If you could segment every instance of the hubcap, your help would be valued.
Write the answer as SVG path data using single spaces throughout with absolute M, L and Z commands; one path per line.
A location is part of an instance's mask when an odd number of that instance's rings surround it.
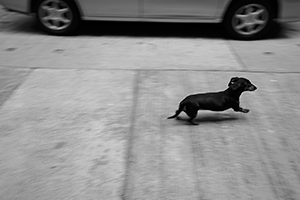
M 50 29 L 58 31 L 67 28 L 71 23 L 73 19 L 73 15 L 69 6 L 64 2 L 60 0 L 46 0 L 40 5 L 38 13 L 40 19 L 44 26 L 45 26 Z
M 269 19 L 269 14 L 266 8 L 263 6 L 259 4 L 249 4 L 242 7 L 236 11 L 232 20 L 232 26 L 237 33 L 244 35 L 252 35 L 257 33 L 261 31 L 266 26 Z

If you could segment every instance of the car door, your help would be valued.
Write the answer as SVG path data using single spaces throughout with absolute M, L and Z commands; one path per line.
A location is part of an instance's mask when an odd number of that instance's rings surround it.
M 214 15 L 217 9 L 218 4 L 218 0 L 143 0 L 144 8 L 144 16 L 147 17 L 153 17 L 182 18 L 188 18 L 192 17 L 205 18 L 213 18 Z
M 81 5 L 82 4 L 87 16 L 90 17 L 138 17 L 138 4 L 139 0 L 80 0 Z

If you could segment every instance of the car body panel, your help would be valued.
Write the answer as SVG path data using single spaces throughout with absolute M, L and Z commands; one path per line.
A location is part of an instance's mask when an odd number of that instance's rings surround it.
M 198 17 L 213 18 L 214 15 L 216 11 L 218 4 L 218 0 L 143 0 L 143 16 L 146 17 L 151 17 L 155 16 L 156 18 L 159 17 L 171 16 L 180 17 Z
M 118 17 L 139 17 L 139 9 L 140 11 L 139 4 L 139 0 L 126 0 L 126 3 L 124 3 L 124 0 L 79 0 L 78 2 L 84 6 L 84 16 L 95 17 L 102 17 L 100 16 L 107 17 L 111 16 Z
M 1 2 L 4 6 L 6 8 L 10 10 L 19 12 L 24 13 L 29 13 L 30 11 L 29 6 L 30 4 L 30 0 L 1 0 Z
M 151 21 L 174 22 L 221 22 L 225 13 L 232 0 L 154 0 L 128 0 L 124 3 L 120 0 L 74 0 L 78 6 L 83 20 L 105 20 L 128 21 Z M 279 0 L 279 13 L 277 17 L 279 21 L 284 21 L 284 22 L 300 20 L 300 0 Z M 32 0 L 1 0 L 1 3 L 8 9 L 14 11 L 25 13 L 31 13 L 30 6 Z
M 281 0 L 280 3 L 280 10 L 278 18 L 278 20 L 285 22 L 299 21 L 300 19 L 300 1 L 298 0 Z

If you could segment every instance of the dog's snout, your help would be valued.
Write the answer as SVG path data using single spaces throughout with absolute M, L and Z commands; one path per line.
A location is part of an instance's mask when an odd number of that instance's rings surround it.
M 254 91 L 258 88 L 256 86 L 252 85 L 249 87 L 249 91 Z

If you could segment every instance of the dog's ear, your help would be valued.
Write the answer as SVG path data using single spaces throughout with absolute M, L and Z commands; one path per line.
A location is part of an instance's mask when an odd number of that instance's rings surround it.
M 236 90 L 237 89 L 241 86 L 242 82 L 238 80 L 240 80 L 240 78 L 238 77 L 232 77 L 228 85 L 232 90 Z
M 239 78 L 237 77 L 232 77 L 229 83 L 228 82 L 228 86 L 230 86 L 237 82 Z
M 237 89 L 242 85 L 241 81 L 237 81 L 233 83 L 228 86 L 233 90 L 236 90 Z

